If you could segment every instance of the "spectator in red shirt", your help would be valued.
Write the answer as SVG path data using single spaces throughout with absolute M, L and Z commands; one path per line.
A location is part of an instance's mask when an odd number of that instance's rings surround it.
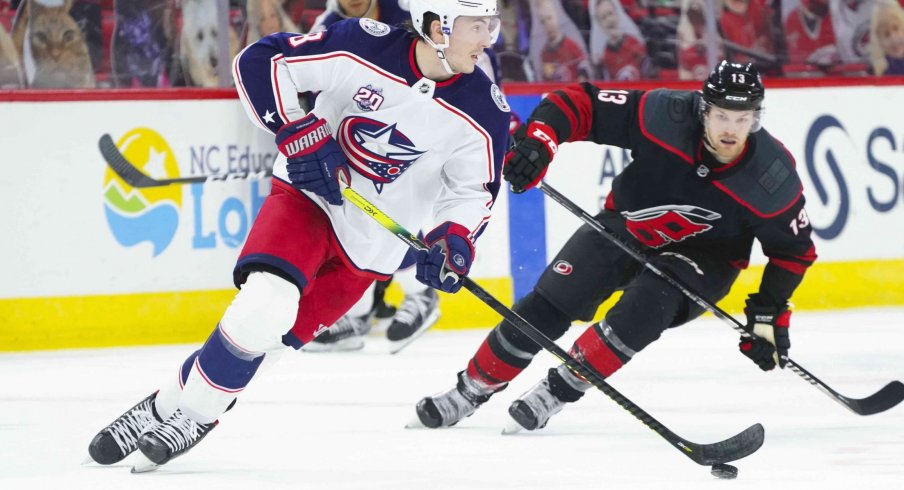
M 609 80 L 637 80 L 643 77 L 648 63 L 645 44 L 638 28 L 623 10 L 618 0 L 590 0 L 589 4 L 591 20 L 591 55 L 598 78 Z
M 724 0 L 719 23 L 723 39 L 737 46 L 726 45 L 730 60 L 741 63 L 754 62 L 760 65 L 774 58 L 775 52 L 770 25 L 771 9 L 765 6 L 762 0 Z M 737 48 L 750 52 L 750 54 L 741 53 Z M 761 55 L 756 57 L 753 53 Z
M 566 17 L 560 3 L 552 0 L 532 0 L 531 8 L 534 19 L 531 35 L 531 50 L 537 78 L 542 81 L 570 82 L 590 80 L 590 67 L 584 47 L 576 28 L 568 18 L 568 27 L 575 35 L 569 36 L 564 30 Z
M 677 28 L 679 79 L 703 80 L 708 76 L 712 66 L 716 65 L 716 60 L 722 59 L 721 40 L 716 28 L 714 12 L 707 8 L 706 0 L 683 0 L 681 14 Z
M 810 64 L 822 66 L 830 66 L 840 61 L 836 44 L 836 40 L 829 12 L 829 5 L 828 0 L 801 0 L 800 5 L 789 13 L 784 23 L 785 39 L 789 62 L 793 64 Z

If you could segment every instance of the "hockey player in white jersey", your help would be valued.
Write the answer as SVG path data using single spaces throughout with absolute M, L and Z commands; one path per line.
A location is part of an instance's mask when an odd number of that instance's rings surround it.
M 274 134 L 281 153 L 275 162 L 271 193 L 265 200 L 235 267 L 234 280 L 240 290 L 207 341 L 181 364 L 177 376 L 101 430 L 89 444 L 89 455 L 100 464 L 113 464 L 138 449 L 147 460 L 134 470 L 151 469 L 187 452 L 209 433 L 255 375 L 262 361 L 290 347 L 298 349 L 346 313 L 372 282 L 396 271 L 408 247 L 353 205 L 342 201 L 340 178 L 406 228 L 430 230 L 424 237 L 431 249 L 416 253 L 419 280 L 437 289 L 456 293 L 474 258 L 474 242 L 487 224 L 496 194 L 508 134 L 509 108 L 499 89 L 475 65 L 479 53 L 495 41 L 500 25 L 495 0 L 411 0 L 412 32 L 367 19 L 342 21 L 321 32 L 305 35 L 273 34 L 246 48 L 234 61 L 233 72 L 242 104 L 255 125 Z M 313 109 L 305 115 L 298 102 L 298 92 L 320 92 Z
M 441 316 L 439 298 L 435 290 L 417 281 L 413 253 L 410 253 L 390 281 L 385 281 L 375 282 L 356 304 L 334 325 L 319 335 L 303 348 L 310 352 L 328 352 L 361 350 L 364 346 L 366 336 L 371 333 L 371 329 L 385 331 L 390 353 L 395 354 L 408 345 L 434 325 Z M 373 0 L 362 2 L 355 0 L 329 0 L 323 14 L 317 18 L 311 31 L 322 30 L 344 19 L 355 17 L 374 19 L 390 25 L 397 25 L 410 17 L 407 8 L 408 0 Z M 478 58 L 477 66 L 496 84 L 501 78 L 500 68 L 494 50 L 488 47 Z M 395 282 L 405 295 L 398 309 L 383 302 L 385 290 L 391 280 Z

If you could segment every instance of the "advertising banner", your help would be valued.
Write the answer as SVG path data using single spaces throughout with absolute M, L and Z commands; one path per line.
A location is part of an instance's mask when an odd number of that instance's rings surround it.
M 231 270 L 270 187 L 268 178 L 228 180 L 229 174 L 267 171 L 276 154 L 272 136 L 252 126 L 235 98 L 203 100 L 131 100 L 0 103 L 4 159 L 0 183 L 4 240 L 0 244 L 4 274 L 0 287 L 0 350 L 186 341 L 207 335 L 234 294 Z M 904 107 L 904 90 L 898 86 L 849 86 L 768 90 L 764 127 L 784 144 L 796 160 L 819 258 L 793 299 L 806 309 L 904 303 L 904 121 L 899 108 Z M 479 240 L 472 276 L 506 303 L 529 292 L 545 266 L 581 223 L 578 219 L 537 191 L 516 195 L 504 190 L 497 199 L 491 224 Z M 631 162 L 631 153 L 622 149 L 582 142 L 562 144 L 546 180 L 593 215 L 600 210 L 613 179 Z M 122 157 L 155 180 L 209 175 L 224 179 L 198 184 L 133 189 L 108 167 L 97 142 L 107 134 Z M 467 294 L 443 295 L 441 328 L 487 327 L 499 321 L 494 313 Z M 764 258 L 756 245 L 751 269 L 741 276 L 728 301 L 738 305 L 740 296 L 756 289 Z M 541 94 L 509 96 L 510 106 L 524 121 L 541 98 Z M 401 292 L 395 287 L 389 294 L 397 300 Z

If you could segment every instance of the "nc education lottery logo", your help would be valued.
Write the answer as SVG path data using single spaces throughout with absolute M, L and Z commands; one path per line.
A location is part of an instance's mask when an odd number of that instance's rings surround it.
M 147 241 L 153 246 L 153 257 L 159 255 L 170 245 L 178 227 L 180 211 L 182 207 L 182 191 L 179 186 L 166 186 L 141 189 L 131 188 L 107 166 L 104 178 L 103 190 L 105 215 L 112 233 L 117 242 L 126 247 L 131 247 Z M 161 135 L 148 128 L 137 128 L 126 133 L 115 143 L 121 153 L 140 170 L 154 178 L 170 178 L 179 176 L 178 164 L 171 148 Z
M 277 150 L 269 141 L 262 143 L 217 139 L 168 141 L 153 129 L 143 127 L 129 130 L 116 141 L 108 134 L 101 136 L 98 143 L 107 168 L 104 175 L 103 192 L 104 211 L 113 237 L 123 247 L 134 247 L 146 242 L 151 245 L 153 258 L 168 249 L 185 246 L 193 250 L 241 247 L 270 189 L 269 178 Z M 172 247 L 173 242 L 181 246 Z

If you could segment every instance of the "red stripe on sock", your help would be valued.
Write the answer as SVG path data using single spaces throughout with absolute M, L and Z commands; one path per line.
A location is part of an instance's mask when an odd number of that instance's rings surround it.
M 495 385 L 510 381 L 523 371 L 523 368 L 516 367 L 506 363 L 493 353 L 488 341 L 484 340 L 477 352 L 468 365 L 467 374 L 471 377 L 489 385 Z
M 609 347 L 599 336 L 592 325 L 577 339 L 571 350 L 571 354 L 579 360 L 583 359 L 600 374 L 604 377 L 608 377 L 622 367 L 623 363 Z

